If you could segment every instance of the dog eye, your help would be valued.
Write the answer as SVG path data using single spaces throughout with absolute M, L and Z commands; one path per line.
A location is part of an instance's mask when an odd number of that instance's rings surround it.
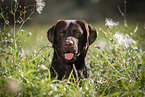
M 81 34 L 81 32 L 78 32 L 78 31 L 73 34 L 77 37 L 79 37 Z
M 60 37 L 61 36 L 64 36 L 66 33 L 66 31 L 62 30 L 64 31 L 59 32 Z

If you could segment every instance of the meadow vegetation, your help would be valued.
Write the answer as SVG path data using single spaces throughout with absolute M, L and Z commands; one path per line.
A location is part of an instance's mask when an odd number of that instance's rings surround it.
M 100 27 L 94 24 L 99 33 L 98 39 L 90 47 L 87 55 L 88 61 L 91 67 L 92 74 L 89 78 L 77 80 L 71 73 L 68 79 L 59 80 L 55 79 L 51 79 L 51 76 L 49 68 L 51 64 L 51 62 L 53 51 L 50 44 L 47 39 L 46 34 L 48 26 L 37 26 L 33 31 L 32 27 L 23 26 L 27 18 L 22 18 L 25 13 L 19 17 L 19 22 L 15 22 L 13 26 L 9 25 L 9 24 L 2 12 L 1 11 L 1 16 L 4 20 L 5 24 L 3 25 L 5 26 L 0 32 L 0 96 L 3 97 L 18 96 L 28 97 L 54 96 L 58 97 L 62 96 L 69 97 L 82 97 L 86 96 L 90 97 L 107 96 L 135 96 L 141 97 L 145 96 L 145 52 L 142 46 L 143 40 L 142 36 L 144 29 L 142 25 L 138 25 L 132 26 L 131 24 L 125 25 L 120 22 L 115 22 L 111 19 L 106 18 L 105 24 Z M 10 12 L 15 16 L 15 10 Z M 34 9 L 32 9 L 30 13 L 34 13 Z M 32 15 L 28 16 L 28 21 L 31 16 Z M 15 4 L 19 4 L 14 0 Z M 20 25 L 19 27 L 16 25 Z

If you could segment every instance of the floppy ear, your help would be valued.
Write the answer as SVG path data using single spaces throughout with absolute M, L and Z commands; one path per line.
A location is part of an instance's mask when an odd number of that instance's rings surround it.
M 89 36 L 88 38 L 89 42 L 89 46 L 90 45 L 95 41 L 98 36 L 98 33 L 96 29 L 90 25 L 88 25 L 89 31 Z
M 52 43 L 54 42 L 54 35 L 55 25 L 53 26 L 48 30 L 47 35 L 48 40 Z
M 65 20 L 58 20 L 57 23 L 48 30 L 47 35 L 48 40 L 53 44 L 54 42 L 54 34 L 56 33 L 55 29 L 56 31 L 57 25 L 59 25 L 61 23 L 65 23 Z M 65 26 L 63 24 L 60 26 Z
M 77 23 L 79 23 L 83 29 L 87 29 L 85 30 L 87 33 L 87 45 L 91 45 L 96 39 L 98 37 L 98 33 L 96 29 L 90 25 L 85 22 L 87 21 L 82 20 L 78 20 Z

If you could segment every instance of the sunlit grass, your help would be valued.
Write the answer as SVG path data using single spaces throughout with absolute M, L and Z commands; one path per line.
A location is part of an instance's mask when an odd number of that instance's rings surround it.
M 99 32 L 99 36 L 97 40 L 90 47 L 87 55 L 88 63 L 92 66 L 91 71 L 92 69 L 92 75 L 88 78 L 84 80 L 79 81 L 75 81 L 72 74 L 66 81 L 65 79 L 61 81 L 56 79 L 51 79 L 49 69 L 51 62 L 53 51 L 52 47 L 47 47 L 38 53 L 39 49 L 40 49 L 47 45 L 52 45 L 48 41 L 46 35 L 47 29 L 48 31 L 49 26 L 35 26 L 33 30 L 32 27 L 24 27 L 23 29 L 24 31 L 20 43 L 27 37 L 27 39 L 23 44 L 19 44 L 26 52 L 23 57 L 21 51 L 16 51 L 18 50 L 11 51 L 11 49 L 7 48 L 7 55 L 1 58 L 1 77 L 0 79 L 1 83 L 0 96 L 40 96 L 44 95 L 49 96 L 77 96 L 75 97 L 82 96 L 144 96 L 144 75 L 145 77 L 144 68 L 144 59 L 145 54 L 140 46 L 139 40 L 135 40 L 138 44 L 129 44 L 129 47 L 125 47 L 121 45 L 115 46 L 116 44 L 112 37 L 117 30 L 121 33 L 128 33 L 129 30 L 119 25 L 119 26 L 111 28 L 111 29 L 103 27 L 101 29 L 96 27 Z M 9 80 L 16 80 L 18 87 L 12 87 L 11 89 L 10 83 L 8 84 Z M 32 35 L 28 37 L 26 36 L 31 31 Z M 13 52 L 17 54 L 16 59 L 13 55 Z M 131 36 L 133 39 L 137 39 L 136 36 Z M 16 88 L 17 92 L 12 90 Z M 100 48 L 96 47 L 100 45 Z M 28 54 L 27 50 L 30 50 Z M 37 37 L 42 37 L 40 39 Z

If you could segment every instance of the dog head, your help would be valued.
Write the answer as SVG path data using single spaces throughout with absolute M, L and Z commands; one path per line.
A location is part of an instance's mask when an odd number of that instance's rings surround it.
M 55 50 L 55 51 L 60 58 L 68 62 L 72 62 L 76 60 L 79 56 L 85 57 L 87 50 L 89 46 L 90 45 L 95 41 L 98 35 L 98 33 L 95 28 L 88 24 L 83 20 L 59 20 L 56 24 L 49 29 L 47 33 L 48 40 L 52 43 Z

